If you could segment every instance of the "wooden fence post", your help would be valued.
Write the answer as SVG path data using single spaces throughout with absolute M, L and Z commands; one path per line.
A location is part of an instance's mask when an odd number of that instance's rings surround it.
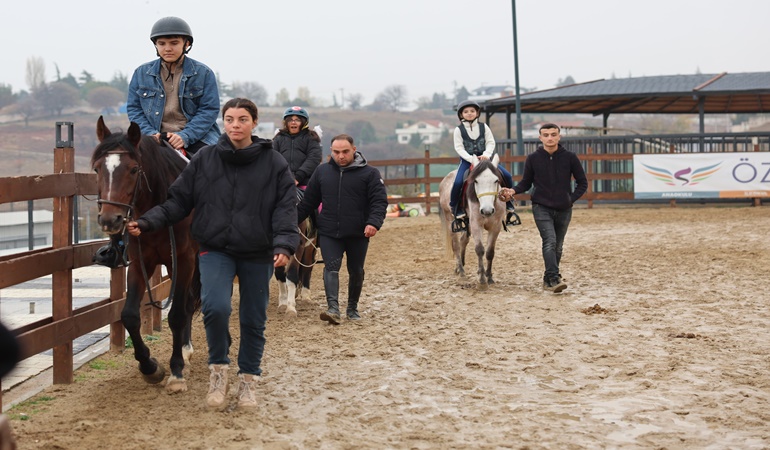
M 72 210 L 73 196 L 66 197 L 54 197 L 53 202 L 53 226 L 52 237 L 54 249 L 72 246 L 73 220 L 73 214 Z M 52 318 L 53 322 L 62 321 L 72 316 L 72 269 L 52 273 Z M 53 347 L 53 384 L 70 384 L 73 380 L 73 348 L 71 340 L 64 344 Z M 72 145 L 72 135 L 69 140 L 63 141 L 57 138 L 57 146 L 54 150 L 54 173 L 69 173 L 74 172 L 74 149 Z M 60 136 L 61 124 L 57 122 L 57 137 Z
M 424 164 L 424 172 L 425 184 L 424 182 L 425 195 L 426 209 L 425 214 L 428 215 L 431 213 L 431 197 L 430 172 L 430 151 L 427 147 L 424 154 L 426 161 Z
M 589 210 L 593 207 L 593 180 L 591 180 L 591 176 L 594 172 L 594 167 L 592 159 L 586 159 L 586 174 L 588 181 L 586 196 Z M 589 146 L 586 150 L 586 155 L 593 155 L 593 149 Z

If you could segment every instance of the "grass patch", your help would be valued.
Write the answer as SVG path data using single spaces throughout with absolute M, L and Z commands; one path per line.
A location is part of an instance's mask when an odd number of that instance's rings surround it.
M 9 411 L 8 416 L 10 419 L 23 421 L 28 420 L 33 415 L 39 412 L 44 411 L 55 398 L 50 396 L 41 395 L 41 396 L 30 399 L 13 406 Z

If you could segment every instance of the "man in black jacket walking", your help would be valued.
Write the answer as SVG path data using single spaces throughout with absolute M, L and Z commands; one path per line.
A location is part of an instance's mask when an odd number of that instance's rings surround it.
M 551 122 L 540 126 L 539 138 L 543 145 L 527 157 L 521 182 L 511 189 L 503 188 L 500 193 L 500 198 L 505 201 L 512 199 L 514 195 L 525 192 L 535 185 L 531 196 L 533 216 L 542 240 L 542 251 L 545 267 L 543 282 L 543 288 L 557 293 L 563 291 L 567 286 L 560 273 L 559 266 L 562 255 L 564 240 L 571 220 L 572 206 L 587 190 L 587 179 L 582 165 L 577 156 L 560 145 L 560 128 Z M 572 177 L 576 180 L 576 188 L 572 190 Z
M 361 320 L 357 308 L 364 280 L 364 264 L 370 238 L 376 234 L 383 224 L 388 203 L 386 190 L 378 169 L 368 165 L 363 155 L 357 151 L 352 136 L 343 134 L 333 137 L 331 143 L 331 161 L 318 167 L 311 177 L 303 199 L 298 208 L 298 222 L 302 221 L 322 203 L 322 209 L 317 218 L 318 233 L 324 261 L 324 284 L 328 309 L 320 317 L 331 324 L 339 324 L 341 320 L 338 301 L 339 277 L 343 254 L 347 255 L 347 266 L 349 277 L 347 315 L 348 320 Z

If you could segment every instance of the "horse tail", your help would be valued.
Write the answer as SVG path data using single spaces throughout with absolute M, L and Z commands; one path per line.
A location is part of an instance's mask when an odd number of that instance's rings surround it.
M 446 211 L 439 204 L 438 212 L 440 220 L 444 245 L 443 244 L 444 252 L 444 256 L 447 258 L 453 258 L 452 241 L 453 237 L 450 229 L 451 225 L 451 219 L 447 217 Z
M 197 312 L 201 311 L 202 302 L 201 297 L 201 278 L 199 266 L 199 254 L 200 253 L 196 252 L 195 261 L 195 266 L 194 270 L 193 277 L 189 290 L 190 298 L 194 299 L 193 300 L 193 312 Z

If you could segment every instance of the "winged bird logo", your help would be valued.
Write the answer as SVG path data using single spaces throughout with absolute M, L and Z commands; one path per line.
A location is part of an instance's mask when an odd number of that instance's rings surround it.
M 713 174 L 720 169 L 721 162 L 712 165 L 695 169 L 690 167 L 672 172 L 664 168 L 654 167 L 643 163 L 646 172 L 650 174 L 656 179 L 670 186 L 691 186 L 699 184 L 708 178 Z

